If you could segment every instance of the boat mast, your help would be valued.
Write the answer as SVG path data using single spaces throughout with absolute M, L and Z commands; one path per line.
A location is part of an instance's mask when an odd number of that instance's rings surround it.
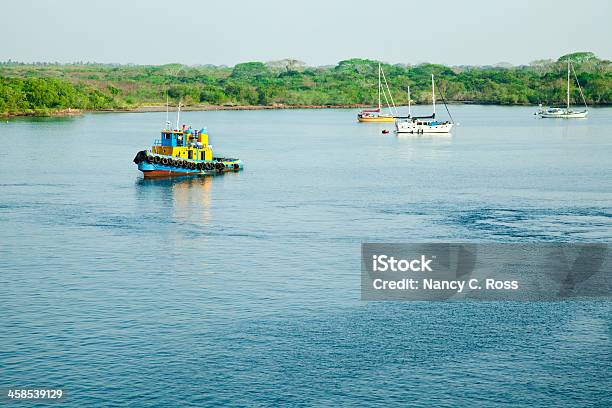
M 431 77 L 432 81 L 432 95 L 433 111 L 434 117 L 436 112 L 435 109 L 435 91 L 434 80 L 434 76 L 432 73 Z
M 572 66 L 570 62 L 570 66 L 574 75 L 581 97 L 586 108 L 588 109 L 588 108 L 585 97 L 579 82 L 578 79 L 576 72 L 573 65 Z
M 570 104 L 570 60 L 568 57 L 567 66 L 567 109 L 569 112 Z
M 382 87 L 382 82 L 381 84 L 382 92 L 391 114 L 396 115 L 397 115 L 397 109 L 396 107 L 386 79 L 386 76 L 381 66 L 380 71 L 382 75 L 382 78 L 385 84 L 385 88 Z M 391 104 L 392 105 L 389 105 L 389 101 L 390 98 Z M 389 96 L 389 99 L 388 98 L 387 98 L 387 93 Z
M 408 116 L 411 116 L 411 99 L 410 88 L 408 85 Z
M 380 112 L 381 108 L 381 65 L 379 62 L 378 67 L 378 109 Z

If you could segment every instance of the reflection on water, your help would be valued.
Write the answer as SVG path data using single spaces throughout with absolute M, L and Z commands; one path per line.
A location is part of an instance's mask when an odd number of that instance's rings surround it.
M 396 131 L 395 136 L 399 139 L 416 140 L 421 139 L 447 141 L 449 142 L 452 141 L 452 133 L 420 133 L 422 134 L 416 133 L 397 133 Z
M 223 174 L 213 176 L 209 175 L 201 176 L 170 177 L 166 178 L 148 178 L 140 177 L 136 183 L 137 189 L 139 193 L 147 196 L 153 192 L 151 199 L 159 199 L 164 200 L 166 204 L 171 203 L 171 209 L 170 216 L 177 220 L 198 220 L 203 224 L 207 224 L 211 219 L 210 209 L 212 189 L 214 182 L 213 178 L 225 176 Z
M 214 175 L 196 175 L 177 177 L 151 178 L 145 178 L 141 175 L 136 176 L 136 193 L 140 200 L 145 201 L 148 208 L 153 207 L 164 212 L 163 216 L 172 220 L 193 223 L 203 226 L 209 224 L 212 219 L 211 206 L 213 200 L 214 188 L 215 183 L 223 183 L 224 179 L 242 176 L 240 172 L 228 172 Z

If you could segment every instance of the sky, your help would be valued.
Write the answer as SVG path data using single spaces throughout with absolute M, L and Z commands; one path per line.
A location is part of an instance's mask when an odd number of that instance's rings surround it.
M 331 65 L 348 58 L 368 58 L 393 63 L 416 63 L 427 62 L 451 65 L 489 65 L 504 62 L 520 65 L 539 59 L 554 58 L 573 51 L 592 51 L 601 58 L 612 59 L 612 1 L 608 0 L 503 0 L 370 1 L 322 0 L 295 1 L 267 0 L 248 1 L 236 0 L 209 1 L 203 0 L 112 0 L 96 1 L 74 0 L 3 0 L 1 8 L 3 16 L 0 26 L 0 61 L 84 62 L 158 64 L 171 63 L 229 65 L 249 61 L 267 61 L 289 58 L 301 60 L 312 66 Z

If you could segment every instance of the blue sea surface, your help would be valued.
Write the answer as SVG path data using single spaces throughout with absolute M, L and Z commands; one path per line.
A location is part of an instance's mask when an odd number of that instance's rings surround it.
M 355 110 L 297 110 L 184 112 L 181 120 L 196 127 L 207 126 L 216 155 L 242 158 L 245 171 L 212 177 L 145 180 L 132 162 L 136 152 L 152 145 L 165 121 L 165 113 L 87 114 L 82 117 L 8 120 L 0 125 L 0 388 L 62 388 L 66 396 L 60 406 L 426 406 L 449 407 L 541 406 L 546 407 L 612 406 L 612 318 L 609 300 L 542 302 L 365 302 L 360 300 L 360 243 L 367 242 L 612 242 L 612 108 L 592 108 L 588 120 L 536 120 L 530 107 L 450 106 L 458 125 L 451 135 L 398 135 L 380 133 L 394 124 L 357 124 Z M 428 113 L 428 107 L 415 107 L 416 113 Z

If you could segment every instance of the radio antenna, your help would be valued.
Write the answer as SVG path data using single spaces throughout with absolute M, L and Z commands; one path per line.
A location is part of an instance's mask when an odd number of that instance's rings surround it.
M 166 127 L 168 128 L 170 127 L 169 114 L 169 100 L 168 89 L 166 89 Z
M 182 100 L 179 100 L 178 108 L 177 113 L 176 129 L 178 130 L 179 129 L 180 115 L 181 104 Z

